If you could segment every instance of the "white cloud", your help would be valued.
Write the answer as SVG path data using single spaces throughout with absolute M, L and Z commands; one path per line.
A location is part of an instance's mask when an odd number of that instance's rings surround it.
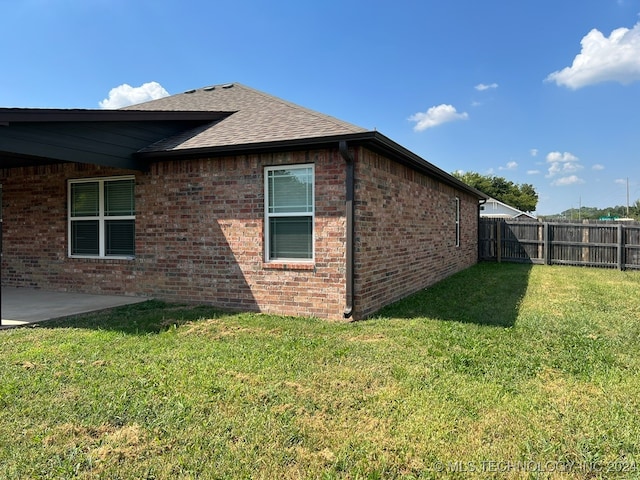
M 422 131 L 439 125 L 445 123 L 458 120 L 464 120 L 468 118 L 468 114 L 466 112 L 458 113 L 454 106 L 446 104 L 443 104 L 431 107 L 425 112 L 419 112 L 408 118 L 411 121 L 417 122 L 413 129 L 416 131 Z
M 591 30 L 581 41 L 582 48 L 580 53 L 575 57 L 571 66 L 554 72 L 547 76 L 545 81 L 554 82 L 558 85 L 563 85 L 574 90 L 585 86 L 607 81 L 614 81 L 625 85 L 640 79 L 640 22 L 631 29 L 625 28 L 619 28 L 612 31 L 609 37 L 605 37 L 598 29 Z
M 498 83 L 486 84 L 481 83 L 477 85 L 474 88 L 479 91 L 483 91 L 491 89 L 495 89 L 498 88 Z
M 536 157 L 538 153 L 538 149 L 534 148 L 530 150 L 530 154 L 532 157 Z
M 552 182 L 553 187 L 554 186 L 567 186 L 584 183 L 584 180 L 580 178 L 575 175 L 570 175 L 572 176 L 563 177 L 559 178 Z
M 140 87 L 132 87 L 127 84 L 123 84 L 110 90 L 108 98 L 99 102 L 100 107 L 104 109 L 116 109 L 157 99 L 169 96 L 169 93 L 158 83 L 154 81 L 142 84 Z
M 557 151 L 549 153 L 546 158 L 548 162 L 573 162 L 578 161 L 578 158 L 569 152 L 562 153 Z
M 569 152 L 563 152 L 555 151 L 547 154 L 546 159 L 549 165 L 546 177 L 549 178 L 560 177 L 553 181 L 551 185 L 558 186 L 564 186 L 583 182 L 584 181 L 573 174 L 579 171 L 583 168 L 579 161 L 578 157 Z
M 508 162 L 505 167 L 499 167 L 499 170 L 514 170 L 518 167 L 518 163 L 514 161 L 510 161 L 512 162 Z
M 616 179 L 615 178 L 614 183 L 621 185 L 625 185 L 627 184 L 627 180 L 625 179 Z
M 592 169 L 597 171 L 604 170 L 605 168 L 605 166 L 600 164 L 594 164 L 592 167 Z
M 529 175 L 537 175 L 541 173 L 539 170 L 528 170 L 526 173 Z
M 557 162 L 553 162 L 548 170 L 548 177 L 553 177 L 559 175 L 577 172 L 583 168 L 580 164 L 572 162 L 562 163 Z

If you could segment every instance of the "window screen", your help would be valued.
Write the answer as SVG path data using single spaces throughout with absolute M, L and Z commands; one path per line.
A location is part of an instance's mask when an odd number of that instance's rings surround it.
M 285 167 L 267 167 L 265 180 L 266 216 L 267 260 L 311 260 L 313 256 L 314 181 L 314 169 L 312 165 Z
M 69 253 L 73 256 L 122 257 L 132 257 L 135 252 L 135 211 L 134 178 L 120 178 L 108 179 L 75 180 L 69 181 Z

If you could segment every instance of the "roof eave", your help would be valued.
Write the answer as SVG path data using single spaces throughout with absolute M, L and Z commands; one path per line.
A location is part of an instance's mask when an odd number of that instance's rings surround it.
M 135 154 L 136 158 L 147 161 L 154 161 L 166 159 L 188 159 L 229 155 L 263 153 L 277 151 L 286 151 L 309 147 L 319 148 L 326 147 L 334 147 L 341 141 L 345 141 L 349 144 L 362 145 L 387 156 L 420 172 L 435 178 L 450 186 L 463 190 L 480 199 L 489 199 L 487 195 L 461 181 L 430 163 L 409 150 L 376 131 L 365 131 L 356 133 L 308 138 L 292 139 L 279 141 L 259 142 L 236 145 L 228 145 L 187 149 L 179 149 L 159 151 L 142 151 Z
M 318 148 L 330 146 L 335 146 L 338 141 L 353 141 L 360 140 L 363 134 L 358 132 L 355 134 L 347 134 L 307 138 L 291 139 L 275 141 L 256 142 L 241 144 L 234 144 L 206 147 L 150 151 L 140 151 L 135 154 L 138 158 L 146 160 L 179 159 L 187 159 L 228 155 L 259 153 L 278 151 L 287 151 L 307 147 L 313 147 Z
M 381 149 L 381 153 L 392 155 L 394 159 L 419 171 L 437 179 L 450 186 L 466 191 L 479 199 L 487 200 L 489 197 L 482 192 L 472 187 L 436 166 L 399 144 L 382 134 L 376 131 L 370 133 L 374 135 L 373 146 Z

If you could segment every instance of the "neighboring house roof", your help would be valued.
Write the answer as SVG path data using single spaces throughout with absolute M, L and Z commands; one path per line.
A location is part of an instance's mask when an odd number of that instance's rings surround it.
M 522 211 L 494 198 L 490 198 L 482 205 L 480 213 L 481 217 L 490 218 L 520 218 L 527 217 L 525 218 L 537 219 L 534 215 Z
M 41 163 L 51 163 L 50 159 L 140 169 L 147 163 L 167 158 L 189 158 L 316 147 L 336 147 L 340 141 L 353 145 L 362 145 L 478 198 L 487 199 L 485 194 L 469 186 L 378 132 L 365 129 L 239 84 L 234 83 L 207 87 L 116 110 L 0 109 L 0 168 Z

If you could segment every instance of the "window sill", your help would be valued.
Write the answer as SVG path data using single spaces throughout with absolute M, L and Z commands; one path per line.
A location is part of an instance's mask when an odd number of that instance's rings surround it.
M 315 263 L 304 263 L 288 262 L 276 261 L 274 262 L 263 262 L 262 269 L 269 270 L 286 270 L 307 271 L 311 271 L 315 270 Z
M 76 255 L 71 255 L 67 257 L 70 259 L 88 260 L 103 261 L 109 261 L 113 260 L 118 261 L 131 261 L 135 260 L 135 256 L 114 256 L 102 257 L 98 256 Z

